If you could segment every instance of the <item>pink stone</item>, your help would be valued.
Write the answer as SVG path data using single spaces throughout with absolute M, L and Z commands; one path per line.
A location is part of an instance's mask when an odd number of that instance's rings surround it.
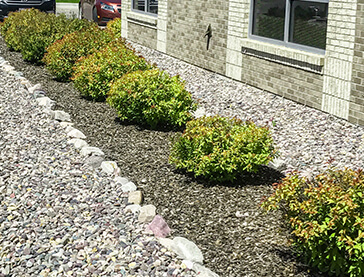
M 169 235 L 171 231 L 167 224 L 161 215 L 156 215 L 150 224 L 148 225 L 147 230 L 151 230 L 156 237 L 160 237 L 164 238 Z

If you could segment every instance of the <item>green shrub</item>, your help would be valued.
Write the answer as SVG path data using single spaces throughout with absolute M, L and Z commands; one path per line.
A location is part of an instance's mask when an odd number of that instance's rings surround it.
M 39 10 L 33 9 L 27 9 L 29 10 L 24 10 L 17 12 L 10 13 L 8 18 L 4 19 L 4 21 L 1 27 L 1 33 L 6 43 L 10 50 L 19 51 L 21 50 L 21 40 L 23 31 L 27 28 L 34 23 L 34 21 L 38 19 L 42 14 Z
M 125 74 L 133 71 L 150 69 L 151 67 L 147 63 L 143 57 L 136 55 L 134 51 L 127 48 L 123 39 L 118 39 L 120 40 L 110 42 L 105 48 L 98 52 L 82 58 L 75 64 L 73 78 L 75 87 L 80 91 L 83 96 L 91 98 L 95 100 L 105 100 L 106 96 L 110 89 L 111 82 L 121 77 Z
M 80 30 L 66 35 L 60 40 L 56 41 L 46 49 L 47 53 L 44 56 L 43 60 L 48 70 L 60 81 L 68 81 L 72 75 L 75 62 L 80 58 L 86 56 L 95 52 L 102 48 L 105 44 L 109 43 L 112 39 L 108 33 L 100 29 L 95 25 L 91 25 Z
M 110 105 L 116 109 L 121 120 L 127 120 L 143 124 L 147 124 L 153 128 L 166 125 L 170 127 L 175 127 L 184 125 L 191 117 L 190 111 L 196 109 L 196 105 L 192 99 L 190 93 L 185 90 L 184 84 L 178 76 L 171 77 L 165 72 L 155 69 L 144 71 L 136 71 L 125 75 L 116 81 L 112 86 L 107 100 Z
M 253 122 L 249 121 L 244 122 L 235 118 L 231 119 L 225 117 L 216 116 L 212 117 L 204 117 L 188 122 L 184 133 L 176 139 L 172 148 L 170 156 L 170 162 L 178 168 L 186 169 L 189 172 L 193 172 L 195 176 L 201 176 L 214 181 L 232 181 L 236 179 L 237 175 L 243 171 L 251 172 L 255 172 L 260 165 L 268 164 L 276 155 L 273 145 L 273 140 L 267 127 L 257 127 Z
M 22 56 L 24 60 L 36 63 L 40 63 L 44 55 L 46 48 L 55 41 L 62 38 L 66 34 L 80 29 L 91 24 L 86 20 L 71 20 L 66 18 L 64 14 L 57 16 L 53 14 L 49 14 L 32 9 L 11 13 L 9 17 L 5 19 L 4 24 L 1 31 L 9 48 L 21 52 Z
M 287 220 L 293 231 L 295 245 L 308 263 L 323 272 L 327 272 L 331 275 L 356 277 L 364 275 L 364 174 L 362 170 L 344 169 L 346 170 L 330 170 L 317 176 L 311 182 L 295 174 L 288 175 L 280 184 L 275 184 L 275 192 L 261 205 L 264 209 L 269 210 L 281 208 L 287 216 Z
M 112 19 L 114 20 L 108 22 L 106 28 L 115 38 L 120 38 L 121 36 L 121 19 L 119 18 Z

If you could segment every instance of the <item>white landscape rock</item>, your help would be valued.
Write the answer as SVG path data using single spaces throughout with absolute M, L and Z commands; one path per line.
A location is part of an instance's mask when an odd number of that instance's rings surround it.
M 95 169 L 100 167 L 101 164 L 104 160 L 103 156 L 98 156 L 92 155 L 88 157 L 85 160 L 85 164 L 89 166 L 90 166 Z
M 68 133 L 75 129 L 75 128 L 70 125 L 71 126 L 66 126 L 65 131 L 67 133 Z
M 36 90 L 40 90 L 42 89 L 42 85 L 38 83 L 38 84 L 35 85 L 28 88 L 28 90 L 32 95 Z
M 173 239 L 173 243 L 171 247 L 172 251 L 176 253 L 177 255 L 183 259 L 188 260 L 202 264 L 203 262 L 203 256 L 201 250 L 192 242 L 182 237 L 176 237 Z
M 74 128 L 74 129 L 67 133 L 67 136 L 72 138 L 85 139 L 86 137 L 82 132 L 77 129 Z
M 52 100 L 48 97 L 40 97 L 35 100 L 39 103 L 37 104 L 46 108 L 51 108 L 55 103 L 56 102 Z
M 52 118 L 58 121 L 64 121 L 69 122 L 71 121 L 71 117 L 70 114 L 67 113 L 63 111 L 59 110 L 54 110 L 56 111 L 52 111 L 51 114 Z
M 268 164 L 268 167 L 270 167 L 278 171 L 283 171 L 287 169 L 287 165 L 285 161 L 279 158 L 277 158 L 275 159 Z
M 174 243 L 172 239 L 166 238 L 158 238 L 159 241 L 161 245 L 165 247 L 167 249 L 171 251 L 172 251 L 172 246 Z M 192 269 L 192 266 L 191 267 Z
M 118 167 L 116 162 L 112 161 L 104 161 L 101 163 L 101 167 L 102 171 L 106 173 L 107 174 L 115 174 L 116 170 L 117 172 Z
M 92 155 L 97 156 L 104 156 L 104 152 L 102 152 L 102 150 L 96 147 L 92 147 L 86 146 L 87 147 L 83 147 L 80 151 L 80 154 L 83 156 L 88 156 Z
M 129 183 L 123 184 L 121 188 L 123 192 L 129 192 L 136 191 L 137 189 L 136 185 L 132 182 L 127 182 Z
M 141 206 L 137 204 L 133 204 L 131 205 L 127 205 L 124 210 L 124 212 L 130 212 L 134 214 L 135 214 L 140 210 Z
M 69 144 L 73 144 L 73 145 L 76 149 L 80 149 L 84 147 L 87 147 L 88 145 L 89 144 L 85 141 L 81 139 L 72 139 L 68 141 Z
M 153 205 L 146 205 L 140 208 L 140 212 L 138 217 L 138 221 L 142 223 L 151 222 L 155 216 L 156 214 L 156 207 Z
M 66 128 L 68 126 L 72 126 L 75 124 L 71 122 L 60 122 L 60 126 L 63 128 Z
M 129 192 L 128 197 L 128 203 L 135 204 L 141 204 L 143 200 L 143 196 L 141 191 L 137 190 L 138 191 L 133 191 Z
M 129 181 L 128 179 L 124 177 L 117 176 L 114 178 L 114 182 L 117 184 L 119 184 L 123 185 L 128 183 Z

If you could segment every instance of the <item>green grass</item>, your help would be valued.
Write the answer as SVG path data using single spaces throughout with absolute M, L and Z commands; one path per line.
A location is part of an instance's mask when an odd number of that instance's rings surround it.
M 56 0 L 57 3 L 79 3 L 79 0 Z

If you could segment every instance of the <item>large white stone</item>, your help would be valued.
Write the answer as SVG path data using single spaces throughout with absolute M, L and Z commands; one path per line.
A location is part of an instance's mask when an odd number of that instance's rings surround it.
M 39 97 L 41 98 L 37 98 L 36 100 L 38 103 L 38 105 L 48 108 L 51 108 L 55 103 L 56 102 L 52 100 L 48 97 Z
M 143 196 L 141 191 L 131 191 L 130 193 L 129 191 L 128 199 L 128 203 L 135 204 L 141 204 L 143 200 Z
M 285 161 L 281 159 L 277 158 L 275 159 L 268 164 L 268 167 L 270 167 L 278 171 L 283 171 L 287 169 L 287 165 Z
M 182 237 L 175 237 L 173 240 L 172 249 L 177 255 L 183 259 L 184 259 L 203 264 L 203 256 L 201 250 L 192 242 Z
M 95 147 L 90 147 L 86 146 L 81 149 L 80 154 L 83 156 L 88 156 L 92 155 L 99 156 L 104 156 L 104 153 L 99 148 Z
M 67 122 L 60 122 L 60 126 L 63 128 L 66 128 L 68 126 L 73 126 L 74 124 L 75 123 Z
M 53 111 L 52 110 L 51 116 L 52 114 L 52 118 L 59 121 L 63 121 L 70 122 L 71 120 L 71 118 L 69 114 L 63 111 L 57 110 Z
M 69 144 L 73 144 L 73 145 L 76 149 L 80 149 L 84 147 L 87 147 L 88 145 L 89 144 L 85 141 L 81 139 L 72 139 L 68 141 Z
M 103 160 L 104 160 L 102 156 L 96 156 L 92 155 L 85 159 L 85 164 L 89 165 L 90 166 L 95 169 L 100 167 L 101 164 Z
M 28 88 L 28 91 L 32 94 L 37 90 L 41 90 L 42 88 L 41 83 L 40 85 L 39 83 L 35 85 Z
M 116 184 L 120 184 L 123 185 L 129 182 L 129 180 L 127 178 L 118 176 L 114 178 L 114 180 Z
M 140 210 L 141 206 L 137 204 L 133 204 L 131 205 L 127 205 L 124 210 L 124 212 L 130 212 L 134 214 L 135 214 Z
M 74 128 L 74 129 L 68 132 L 67 135 L 68 136 L 72 138 L 85 139 L 86 137 L 82 132 L 77 129 Z
M 138 221 L 142 223 L 151 222 L 155 216 L 156 214 L 156 207 L 153 205 L 146 205 L 140 208 L 140 212 L 138 217 Z
M 101 167 L 102 171 L 106 173 L 112 175 L 110 174 L 114 174 L 118 167 L 116 162 L 112 161 L 104 161 L 101 163 Z
M 164 238 L 158 238 L 159 241 L 161 245 L 165 247 L 167 249 L 171 251 L 173 251 L 172 248 L 172 246 L 174 243 L 172 239 Z
M 123 184 L 121 188 L 123 192 L 129 192 L 136 191 L 137 189 L 136 185 L 132 182 L 127 182 L 129 183 Z

